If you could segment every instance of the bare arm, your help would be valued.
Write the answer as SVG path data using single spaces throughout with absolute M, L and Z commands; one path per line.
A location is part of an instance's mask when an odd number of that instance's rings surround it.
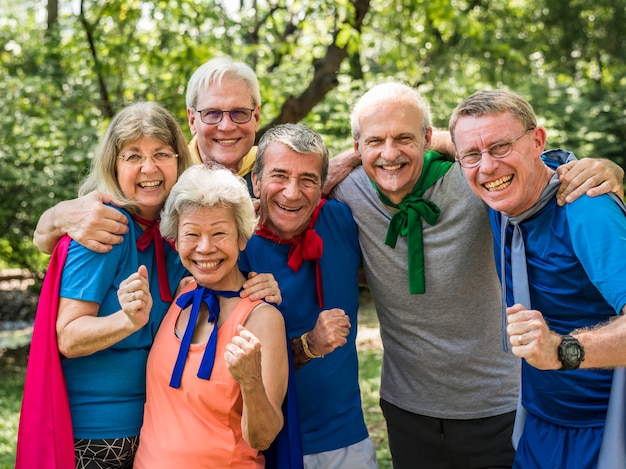
M 103 204 L 112 203 L 110 197 L 98 192 L 93 192 L 85 196 L 60 203 L 46 211 L 40 218 L 33 237 L 33 243 L 39 250 L 45 253 L 51 253 L 59 239 L 66 233 L 80 244 L 93 251 L 102 253 L 110 251 L 113 244 L 120 244 L 123 239 L 122 235 L 128 231 L 128 220 L 121 212 Z
M 61 298 L 59 304 L 59 308 L 56 326 L 58 344 L 60 353 L 66 357 L 70 358 L 89 355 L 98 351 L 103 350 L 120 341 L 147 324 L 152 304 L 152 298 L 150 294 L 146 266 L 140 266 L 139 270 L 121 283 L 117 293 L 122 309 L 110 315 L 98 317 L 99 305 L 93 302 Z
M 546 370 L 561 369 L 561 363 L 558 358 L 558 347 L 561 341 L 561 336 L 550 330 L 541 313 L 535 310 L 527 310 L 521 305 L 515 305 L 506 309 L 508 321 L 507 329 L 510 339 L 513 353 L 517 356 L 525 358 L 529 364 L 539 369 Z M 594 328 L 575 330 L 571 335 L 577 338 L 585 350 L 585 358 L 579 367 L 584 368 L 613 368 L 626 366 L 626 307 L 622 308 L 622 315 L 613 320 Z
M 313 329 L 307 333 L 305 340 L 306 340 L 311 355 L 320 357 L 329 354 L 337 348 L 346 344 L 348 335 L 351 327 L 349 318 L 342 309 L 334 308 L 336 309 L 325 310 L 320 313 Z M 295 370 L 299 368 L 312 359 L 306 354 L 301 337 L 298 337 L 291 340 L 291 346 Z
M 329 160 L 329 167 L 328 176 L 322 189 L 322 193 L 325 197 L 332 192 L 333 188 L 344 179 L 353 169 L 361 164 L 361 158 L 352 148 L 337 155 Z
M 286 335 L 282 314 L 271 305 L 261 305 L 249 317 L 245 325 L 238 328 L 239 333 L 227 346 L 224 356 L 231 374 L 240 384 L 243 399 L 242 434 L 251 447 L 261 450 L 267 449 L 282 427 L 284 420 L 281 408 L 287 390 L 288 370 Z
M 624 170 L 615 163 L 606 159 L 585 158 L 559 166 L 556 170 L 562 184 L 557 194 L 557 202 L 561 205 L 572 202 L 584 194 L 593 197 L 606 193 L 613 192 L 623 199 L 624 195 L 623 179 L 624 177 Z
M 456 150 L 454 145 L 449 130 L 441 130 L 433 128 L 431 139 L 430 149 L 447 156 L 450 161 L 454 161 L 455 159 Z

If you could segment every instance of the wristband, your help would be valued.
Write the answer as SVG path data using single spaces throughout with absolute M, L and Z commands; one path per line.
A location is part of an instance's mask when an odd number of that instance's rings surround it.
M 303 349 L 305 354 L 308 358 L 313 359 L 324 358 L 324 355 L 315 355 L 311 352 L 307 339 L 308 332 L 302 334 L 300 338 L 301 340 Z

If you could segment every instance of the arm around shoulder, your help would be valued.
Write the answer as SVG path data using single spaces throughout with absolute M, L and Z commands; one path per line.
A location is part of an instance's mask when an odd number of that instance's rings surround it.
M 44 253 L 51 253 L 59 239 L 66 233 L 80 244 L 93 251 L 102 253 L 110 251 L 113 244 L 120 244 L 123 240 L 123 236 L 128 230 L 127 224 L 128 220 L 126 216 L 114 208 L 104 205 L 112 202 L 111 198 L 104 194 L 97 192 L 93 192 L 79 198 L 61 202 L 46 211 L 39 220 L 33 238 L 34 245 Z

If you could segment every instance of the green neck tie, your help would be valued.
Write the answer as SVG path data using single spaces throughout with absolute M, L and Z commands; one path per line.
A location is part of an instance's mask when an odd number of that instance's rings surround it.
M 398 236 L 407 237 L 408 251 L 409 285 L 411 294 L 425 294 L 425 280 L 422 225 L 421 218 L 431 225 L 436 223 L 440 213 L 439 207 L 431 201 L 422 198 L 423 193 L 446 173 L 452 167 L 453 163 L 449 161 L 441 154 L 430 150 L 425 153 L 421 176 L 410 193 L 403 197 L 400 204 L 394 204 L 381 192 L 373 181 L 371 181 L 380 199 L 384 204 L 397 210 L 391 220 L 385 241 L 386 245 L 395 248 Z

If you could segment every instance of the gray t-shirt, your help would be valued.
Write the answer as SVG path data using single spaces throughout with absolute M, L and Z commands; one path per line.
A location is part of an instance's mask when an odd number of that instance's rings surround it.
M 456 162 L 449 172 L 427 190 L 423 197 L 432 201 L 441 208 L 441 215 L 434 227 L 423 222 L 426 294 L 409 294 L 407 238 L 399 237 L 394 250 L 383 243 L 393 212 L 382 204 L 362 167 L 356 169 L 333 191 L 333 197 L 346 203 L 351 209 L 358 227 L 365 273 L 377 310 L 384 350 L 380 394 L 383 399 L 407 411 L 436 418 L 471 419 L 500 415 L 515 410 L 518 396 L 520 360 L 502 349 L 500 284 L 495 267 L 492 236 L 486 206 L 470 190 L 459 166 Z

